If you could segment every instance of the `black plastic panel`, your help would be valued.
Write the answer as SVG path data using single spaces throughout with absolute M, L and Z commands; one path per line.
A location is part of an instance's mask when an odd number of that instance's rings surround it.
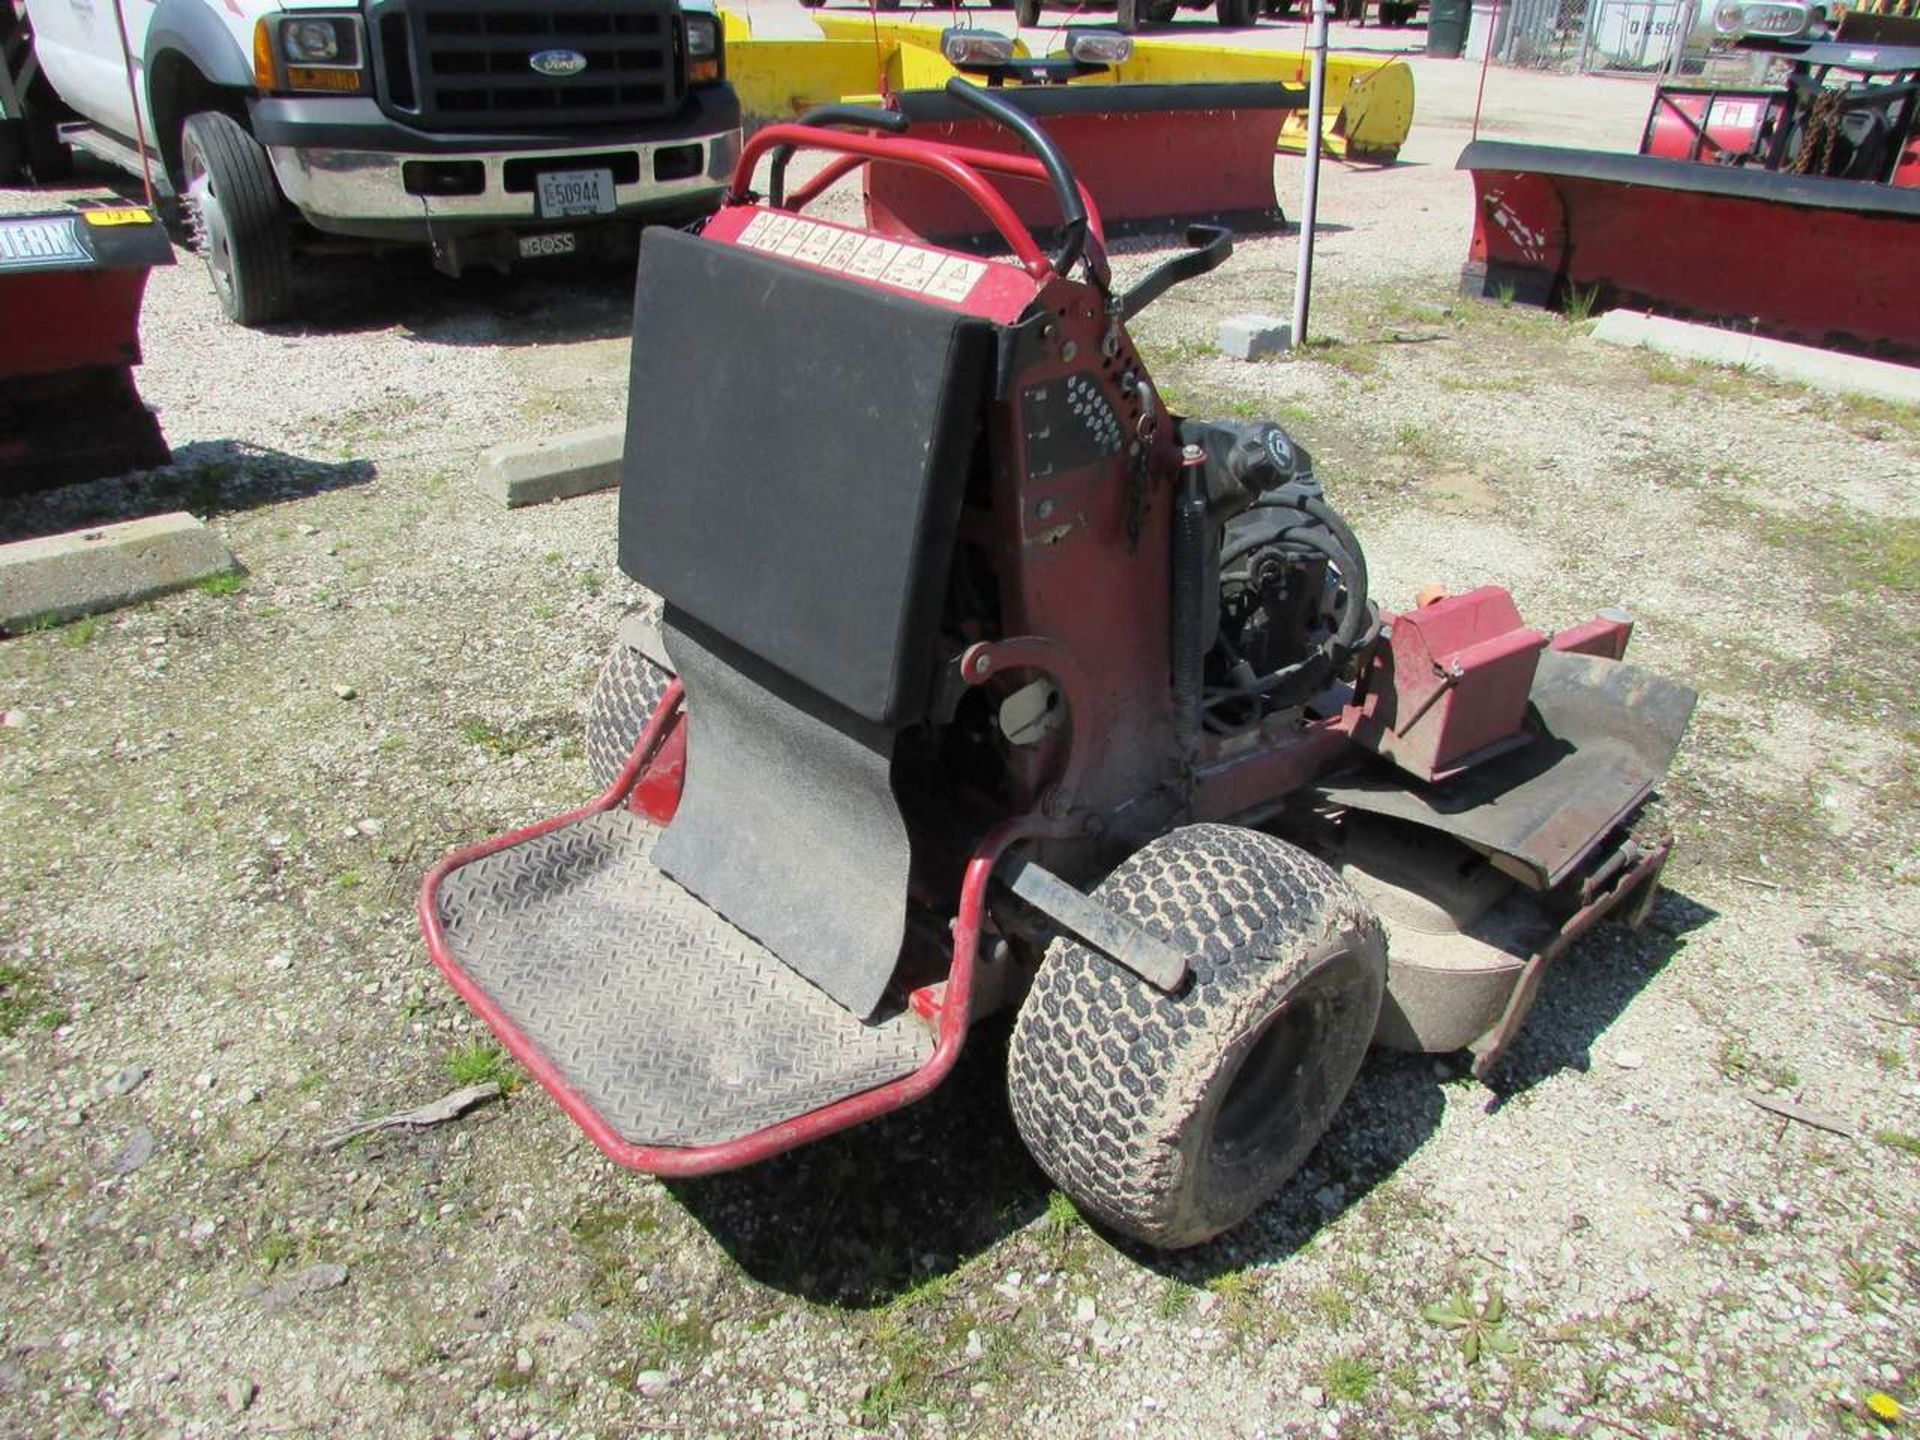
M 723 637 L 869 721 L 899 726 L 922 714 L 933 670 L 932 638 L 944 592 L 960 501 L 989 366 L 992 326 L 933 305 L 678 232 L 655 229 L 645 235 L 639 269 L 620 531 L 623 570 Z

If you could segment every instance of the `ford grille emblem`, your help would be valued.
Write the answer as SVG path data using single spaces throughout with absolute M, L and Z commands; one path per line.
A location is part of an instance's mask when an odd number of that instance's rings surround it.
M 587 68 L 587 58 L 579 52 L 565 49 L 553 49 L 534 53 L 529 58 L 529 65 L 535 71 L 548 77 L 561 78 L 577 74 Z

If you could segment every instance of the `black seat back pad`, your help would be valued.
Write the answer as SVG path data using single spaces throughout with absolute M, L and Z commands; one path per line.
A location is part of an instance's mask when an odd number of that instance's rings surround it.
M 689 735 L 685 786 L 675 818 L 653 850 L 654 862 L 669 876 L 857 1016 L 873 1014 L 894 971 L 904 941 L 910 855 L 907 831 L 890 784 L 892 733 L 819 697 L 669 605 L 662 626 L 666 647 L 686 688 Z
M 886 291 L 761 254 L 656 228 L 645 236 L 637 284 L 626 453 L 620 511 L 620 562 L 626 572 L 692 617 L 865 719 L 903 727 L 922 717 L 934 664 L 932 649 L 992 348 L 992 327 L 905 293 Z

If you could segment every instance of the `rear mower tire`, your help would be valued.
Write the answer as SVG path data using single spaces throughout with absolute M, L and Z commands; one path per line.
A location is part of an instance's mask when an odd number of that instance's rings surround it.
M 1244 28 L 1255 25 L 1258 11 L 1258 0 L 1216 0 L 1216 20 L 1221 27 Z
M 1041 1168 L 1089 1215 L 1115 1230 L 1165 1250 L 1197 1245 L 1236 1225 L 1280 1188 L 1318 1141 L 1350 1088 L 1370 1045 L 1384 991 L 1386 960 L 1383 930 L 1363 901 L 1327 866 L 1295 847 L 1260 832 L 1209 823 L 1176 830 L 1139 850 L 1097 887 L 1096 898 L 1187 953 L 1191 970 L 1179 992 L 1166 994 L 1077 940 L 1062 937 L 1049 948 L 1015 1022 L 1009 1057 L 1009 1092 L 1017 1127 Z
M 1122 33 L 1129 34 L 1137 33 L 1148 13 L 1148 0 L 1116 0 L 1116 26 Z
M 1039 24 L 1043 8 L 1042 0 L 1013 0 L 1013 9 L 1017 25 L 1023 27 L 1035 26 Z
M 618 778 L 674 677 L 635 648 L 618 643 L 604 663 L 590 701 L 586 732 L 589 768 L 597 790 L 604 791 Z
M 1155 24 L 1168 24 L 1176 19 L 1179 8 L 1179 0 L 1156 0 L 1147 9 L 1147 19 Z

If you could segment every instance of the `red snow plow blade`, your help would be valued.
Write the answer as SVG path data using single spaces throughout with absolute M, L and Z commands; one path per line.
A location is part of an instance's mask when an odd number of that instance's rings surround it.
M 1286 114 L 1305 105 L 1305 92 L 1275 83 L 1008 87 L 993 92 L 1031 117 L 1058 144 L 1086 192 L 1096 198 L 1107 235 L 1179 231 L 1194 223 L 1222 224 L 1241 234 L 1278 230 L 1286 221 L 1275 192 L 1274 150 Z M 979 210 L 943 179 L 921 168 L 876 163 L 866 170 L 865 194 L 869 226 L 881 233 L 967 246 L 988 238 Z M 904 91 L 893 96 L 893 104 L 914 122 L 915 133 L 945 144 L 1012 153 L 1021 145 L 1009 131 L 982 119 L 942 91 Z M 996 175 L 992 183 L 1007 197 L 1022 222 L 1044 231 L 1059 223 L 1058 206 L 1046 182 Z
M 0 492 L 40 489 L 165 464 L 172 458 L 153 414 L 141 401 L 131 371 L 140 360 L 137 322 L 149 269 L 174 262 L 163 227 L 142 207 L 116 207 L 0 218 L 0 309 L 9 343 L 0 347 Z
M 1595 307 L 1640 306 L 1678 316 L 1733 323 L 1773 337 L 1920 361 L 1920 308 L 1908 303 L 1920 241 L 1920 190 L 1647 156 L 1481 141 L 1468 145 L 1457 166 L 1472 173 L 1476 194 L 1475 227 L 1461 288 L 1467 293 L 1552 305 L 1576 290 L 1592 295 Z

